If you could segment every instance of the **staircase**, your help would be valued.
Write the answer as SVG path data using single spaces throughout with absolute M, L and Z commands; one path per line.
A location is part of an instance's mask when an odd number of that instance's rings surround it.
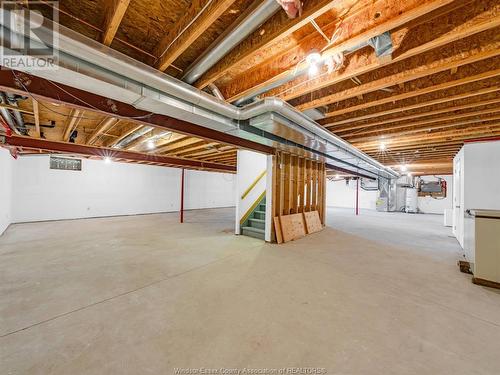
M 265 195 L 253 211 L 245 221 L 242 226 L 242 234 L 248 236 L 264 240 L 265 238 L 265 214 L 266 200 Z

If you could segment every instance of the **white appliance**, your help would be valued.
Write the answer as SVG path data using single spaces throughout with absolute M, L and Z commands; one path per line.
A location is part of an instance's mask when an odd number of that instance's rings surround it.
M 405 212 L 408 213 L 417 213 L 418 211 L 418 190 L 415 188 L 407 188 L 406 191 L 406 195 Z
M 487 141 L 467 142 L 457 154 L 454 159 L 453 198 L 453 233 L 464 250 L 466 260 L 472 263 L 474 256 L 471 247 L 474 228 L 472 224 L 473 220 L 466 212 L 470 210 L 500 210 L 500 162 L 500 139 Z
M 465 240 L 468 255 L 467 259 L 470 263 L 470 268 L 474 275 L 473 282 L 477 284 L 500 288 L 500 211 L 492 210 L 469 210 L 467 213 L 466 223 L 467 233 Z

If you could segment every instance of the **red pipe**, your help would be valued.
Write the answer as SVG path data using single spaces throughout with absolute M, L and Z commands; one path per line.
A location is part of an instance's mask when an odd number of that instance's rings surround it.
M 356 207 L 355 209 L 356 215 L 359 215 L 359 178 L 357 178 L 356 181 Z
M 185 170 L 186 169 L 182 168 L 181 179 L 181 193 L 180 212 L 180 223 L 183 223 L 184 221 L 184 186 Z

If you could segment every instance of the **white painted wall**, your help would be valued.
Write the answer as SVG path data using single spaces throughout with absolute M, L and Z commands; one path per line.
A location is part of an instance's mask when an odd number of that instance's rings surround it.
M 350 180 L 347 186 L 345 180 L 335 181 L 331 181 L 327 180 L 326 187 L 326 202 L 327 206 L 335 207 L 352 208 L 354 211 L 356 200 L 356 180 Z M 378 197 L 378 191 L 366 191 L 360 188 L 359 191 L 359 207 L 362 209 L 369 209 L 376 210 L 376 201 Z
M 13 198 L 12 191 L 12 169 L 14 162 L 14 160 L 7 149 L 0 148 L 0 236 L 12 222 L 12 202 Z
M 195 209 L 225 207 L 235 207 L 236 175 L 232 174 L 211 172 L 190 170 L 185 170 L 185 209 Z
M 350 208 L 354 210 L 356 197 L 356 180 L 351 180 L 347 186 L 345 180 L 337 181 L 327 181 L 327 197 L 326 195 L 327 206 L 335 207 Z M 430 197 L 418 197 L 418 207 L 420 211 L 424 213 L 443 214 L 445 208 L 452 208 L 452 176 L 437 176 L 445 179 L 447 182 L 447 198 L 440 200 L 434 199 Z M 378 191 L 366 191 L 360 188 L 359 191 L 359 204 L 361 209 L 366 209 L 375 210 L 378 196 Z M 437 179 L 433 176 L 422 176 L 424 180 L 429 181 Z
M 82 218 L 179 211 L 180 207 L 180 195 L 181 169 L 125 163 L 108 163 L 98 160 L 82 159 L 82 171 L 49 170 L 49 157 L 45 155 L 19 157 L 13 170 L 13 188 L 18 198 L 12 208 L 12 222 L 22 222 Z M 186 170 L 185 183 L 185 209 L 234 206 L 234 175 L 227 174 Z

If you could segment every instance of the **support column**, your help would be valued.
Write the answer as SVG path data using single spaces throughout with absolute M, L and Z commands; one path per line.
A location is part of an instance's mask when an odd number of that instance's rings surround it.
M 181 193 L 180 212 L 180 223 L 183 223 L 184 221 L 184 184 L 185 174 L 185 170 L 186 169 L 182 168 L 181 177 Z
M 356 202 L 355 209 L 356 215 L 359 215 L 359 178 L 357 178 L 356 181 Z

